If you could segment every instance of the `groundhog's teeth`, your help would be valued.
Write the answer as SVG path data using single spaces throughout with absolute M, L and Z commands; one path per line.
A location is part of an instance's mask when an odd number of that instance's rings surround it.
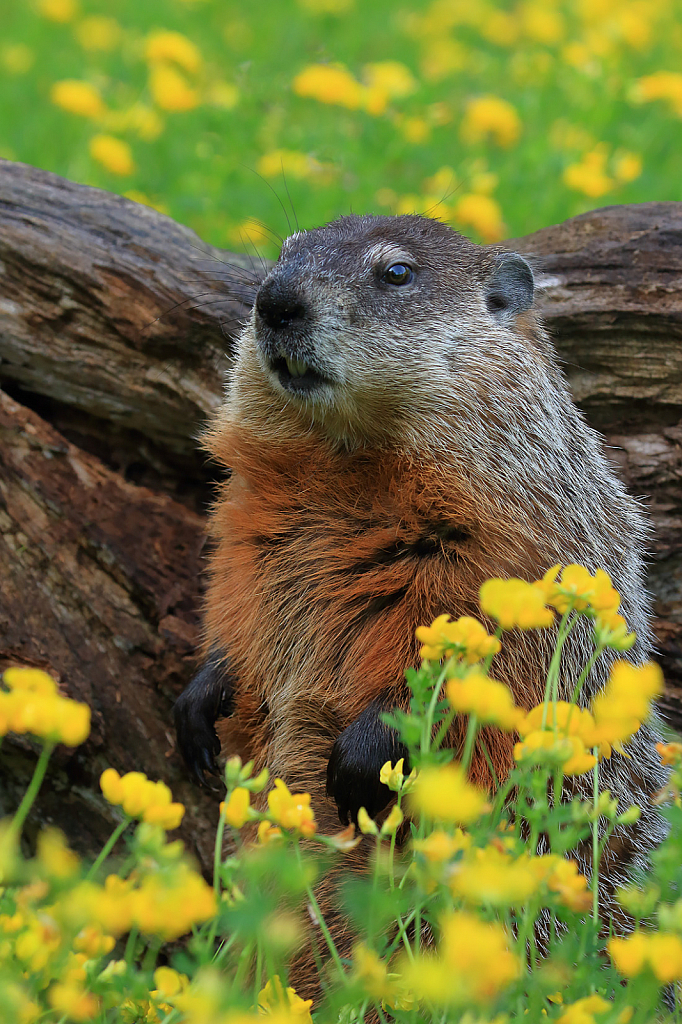
M 307 364 L 302 361 L 290 359 L 285 357 L 288 371 L 292 377 L 298 377 L 302 376 L 307 372 L 308 368 Z

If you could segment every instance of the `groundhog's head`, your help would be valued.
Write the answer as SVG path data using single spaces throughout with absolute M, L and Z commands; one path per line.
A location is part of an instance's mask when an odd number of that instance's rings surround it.
M 479 247 L 440 222 L 415 215 L 393 217 L 348 216 L 315 230 L 297 233 L 284 241 L 279 259 L 259 288 L 250 324 L 242 337 L 233 388 L 234 397 L 247 415 L 249 403 L 267 404 L 270 424 L 281 413 L 350 446 L 413 435 L 415 423 L 435 425 L 490 394 L 490 379 L 526 374 L 534 344 L 527 313 L 533 303 L 533 273 L 523 257 L 496 247 Z

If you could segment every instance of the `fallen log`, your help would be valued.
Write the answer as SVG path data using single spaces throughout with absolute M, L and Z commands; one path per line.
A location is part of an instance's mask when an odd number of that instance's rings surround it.
M 198 640 L 205 508 L 216 475 L 199 453 L 196 439 L 206 418 L 221 400 L 223 374 L 230 364 L 233 342 L 267 265 L 209 247 L 187 229 L 151 209 L 22 165 L 0 161 L 0 606 L 0 669 L 11 663 L 40 666 L 56 676 L 64 692 L 93 707 L 93 736 L 76 752 L 59 748 L 32 819 L 33 828 L 48 820 L 61 825 L 84 854 L 95 853 L 113 827 L 112 815 L 96 786 L 100 771 L 108 765 L 165 779 L 189 811 L 180 833 L 205 867 L 210 867 L 216 798 L 189 783 L 174 747 L 170 719 L 171 704 L 193 673 Z M 673 725 L 682 724 L 682 203 L 601 209 L 511 243 L 536 259 L 539 304 L 552 330 L 576 399 L 591 422 L 603 431 L 632 493 L 646 496 L 654 526 L 649 582 L 655 600 L 656 628 L 668 685 L 663 707 Z M 1 749 L 0 814 L 12 811 L 31 771 L 36 756 L 29 740 L 8 736 Z

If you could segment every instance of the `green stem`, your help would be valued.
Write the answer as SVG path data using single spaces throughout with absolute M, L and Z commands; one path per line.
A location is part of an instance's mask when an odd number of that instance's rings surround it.
M 214 892 L 218 901 L 220 897 L 220 871 L 225 823 L 225 816 L 222 812 L 219 818 L 214 847 L 214 862 L 213 866 L 214 870 L 213 883 Z
M 599 797 L 598 764 L 596 760 L 593 770 L 593 800 L 595 815 L 595 819 L 592 824 L 592 838 L 593 858 L 592 875 L 593 897 L 592 913 L 593 921 L 597 923 L 598 919 L 599 877 L 599 848 L 598 825 L 599 820 L 597 812 Z M 598 748 L 596 746 L 592 751 L 596 759 L 598 754 Z
M 51 753 L 54 748 L 54 744 L 49 742 L 44 744 L 33 774 L 31 781 L 9 827 L 9 835 L 15 836 L 20 833 L 26 818 L 37 796 L 44 778 Z
M 131 966 L 137 940 L 139 933 L 139 929 L 137 925 L 133 925 L 130 931 L 126 945 L 124 955 L 124 959 L 127 964 Z
M 453 708 L 452 710 L 448 711 L 433 741 L 432 745 L 435 750 L 439 749 L 447 733 L 447 732 L 455 718 L 457 713 Z
M 473 752 L 475 739 L 478 729 L 478 717 L 474 714 L 470 714 L 469 717 L 464 749 L 462 756 L 461 763 L 462 770 L 466 773 L 469 767 Z
M 420 752 L 425 755 L 431 748 L 433 741 L 433 720 L 443 684 L 450 666 L 450 660 L 443 667 L 441 672 L 435 684 L 424 721 L 420 746 Z
M 349 982 L 341 959 L 311 886 L 307 882 L 305 890 L 314 912 L 318 923 L 341 979 L 346 986 Z M 295 841 L 294 845 L 296 852 L 298 863 L 302 876 L 304 875 L 301 853 L 298 841 Z
M 575 704 L 578 697 L 590 671 L 591 671 L 599 657 L 605 649 L 604 644 L 596 648 L 586 664 L 575 686 L 570 699 L 570 704 Z
M 161 939 L 154 939 L 149 945 L 145 954 L 144 960 L 142 965 L 142 969 L 150 972 L 154 970 L 161 945 Z
M 103 848 L 88 872 L 85 879 L 89 880 L 94 876 L 113 848 L 120 836 L 130 823 L 131 819 L 127 818 L 119 823 L 105 844 Z
M 220 894 L 221 890 L 220 877 L 220 871 L 225 823 L 225 817 L 223 812 L 221 812 L 216 832 L 216 836 L 214 846 L 214 864 L 213 887 L 216 898 L 216 912 L 213 918 L 207 935 L 206 946 L 207 951 L 211 949 L 214 945 L 217 928 L 220 909 Z
M 575 619 L 570 618 L 574 609 L 570 608 L 564 613 L 559 627 L 556 646 L 551 659 L 548 671 L 543 701 L 544 705 L 541 728 L 544 729 L 546 725 L 549 701 L 553 693 L 558 690 L 558 679 L 561 660 L 562 648 L 573 626 Z
M 256 967 L 254 981 L 254 989 L 253 1004 L 257 1012 L 258 1002 L 258 996 L 262 986 L 261 987 L 263 964 L 263 952 L 260 940 L 257 944 L 257 950 Z

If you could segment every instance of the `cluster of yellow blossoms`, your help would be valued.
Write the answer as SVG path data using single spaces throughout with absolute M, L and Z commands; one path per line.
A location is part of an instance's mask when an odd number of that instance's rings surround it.
M 54 680 L 42 670 L 22 667 L 13 667 L 4 671 L 2 678 L 6 690 L 0 689 L 0 737 L 8 732 L 29 733 L 49 743 L 62 742 L 69 746 L 76 746 L 84 742 L 90 731 L 90 707 L 60 695 Z
M 588 880 L 578 872 L 577 862 L 553 855 L 515 857 L 496 846 L 491 845 L 481 848 L 470 847 L 459 861 L 450 868 L 448 883 L 453 895 L 475 905 L 521 908 L 534 897 L 546 906 L 552 903 L 552 895 L 561 904 L 575 911 L 583 911 L 589 908 L 592 898 L 587 890 Z
M 664 984 L 682 980 L 682 940 L 679 935 L 671 932 L 646 932 L 638 931 L 624 938 L 611 938 L 608 943 L 609 954 L 618 971 L 626 977 L 632 977 L 640 974 L 648 967 L 657 979 Z
M 101 128 L 89 141 L 89 151 L 93 160 L 114 175 L 126 177 L 135 173 L 136 167 L 130 144 L 116 133 L 132 133 L 143 141 L 154 141 L 164 130 L 162 113 L 191 111 L 202 103 L 229 109 L 235 106 L 240 97 L 236 85 L 208 75 L 199 47 L 187 37 L 178 31 L 160 29 L 151 32 L 145 39 L 142 49 L 148 72 L 148 88 L 153 103 L 136 102 L 124 109 L 115 110 L 108 107 L 98 86 L 91 81 L 78 79 L 65 79 L 54 83 L 50 90 L 50 100 L 56 106 L 70 113 L 96 122 Z M 93 16 L 77 23 L 75 30 L 80 43 L 85 49 L 106 50 L 120 45 L 124 33 L 114 18 Z M 134 199 L 149 202 L 141 193 L 135 193 Z
M 353 951 L 353 978 L 362 984 L 363 990 L 375 1000 L 392 1008 L 413 1010 L 418 1001 L 442 1007 L 457 1007 L 468 1003 L 486 1007 L 521 973 L 521 961 L 510 949 L 510 937 L 500 924 L 486 922 L 466 911 L 450 912 L 440 919 L 438 929 L 440 937 L 437 952 L 418 955 L 411 959 L 399 957 L 392 969 L 364 944 L 358 944 Z
M 652 701 L 663 692 L 662 671 L 654 662 L 638 666 L 622 661 L 614 662 L 606 687 L 593 699 L 590 710 L 563 701 L 547 700 L 528 711 L 516 706 L 509 687 L 489 677 L 478 663 L 485 660 L 488 665 L 501 646 L 498 637 L 488 635 L 482 624 L 467 615 L 453 622 L 448 615 L 441 615 L 428 627 L 417 628 L 417 638 L 422 644 L 420 654 L 424 660 L 445 660 L 449 676 L 445 693 L 455 711 L 475 717 L 479 724 L 493 724 L 509 732 L 518 731 L 522 740 L 514 748 L 515 759 L 534 761 L 552 759 L 561 764 L 564 775 L 582 774 L 593 767 L 598 757 L 610 756 L 614 747 L 622 752 L 622 744 L 628 741 L 648 715 Z M 627 650 L 636 640 L 619 613 L 620 597 L 606 572 L 599 569 L 592 575 L 584 566 L 570 565 L 561 570 L 554 565 L 541 580 L 530 583 L 517 579 L 491 579 L 482 585 L 480 593 L 481 609 L 504 629 L 543 629 L 555 623 L 553 608 L 567 620 L 573 612 L 593 619 L 598 649 Z M 446 786 L 440 798 L 443 814 L 451 787 Z
M 251 808 L 249 787 L 242 785 L 236 786 L 231 792 L 227 800 L 220 803 L 220 810 L 225 822 L 234 828 L 239 829 L 249 820 L 259 820 L 258 839 L 263 843 L 270 841 L 281 835 L 281 828 L 290 830 L 305 837 L 314 835 L 316 828 L 314 813 L 311 804 L 311 796 L 307 793 L 292 793 L 281 779 L 275 778 L 274 787 L 267 795 L 268 811 L 267 818 Z M 257 780 L 256 785 L 257 792 L 262 786 Z M 263 773 L 266 779 L 268 773 Z
M 165 783 L 151 781 L 142 772 L 129 772 L 122 776 L 112 767 L 104 771 L 100 779 L 100 786 L 105 797 L 112 804 L 121 806 L 125 814 L 132 818 L 138 818 L 146 823 L 158 825 L 167 831 L 178 827 L 185 813 L 184 805 L 172 801 L 171 791 Z

